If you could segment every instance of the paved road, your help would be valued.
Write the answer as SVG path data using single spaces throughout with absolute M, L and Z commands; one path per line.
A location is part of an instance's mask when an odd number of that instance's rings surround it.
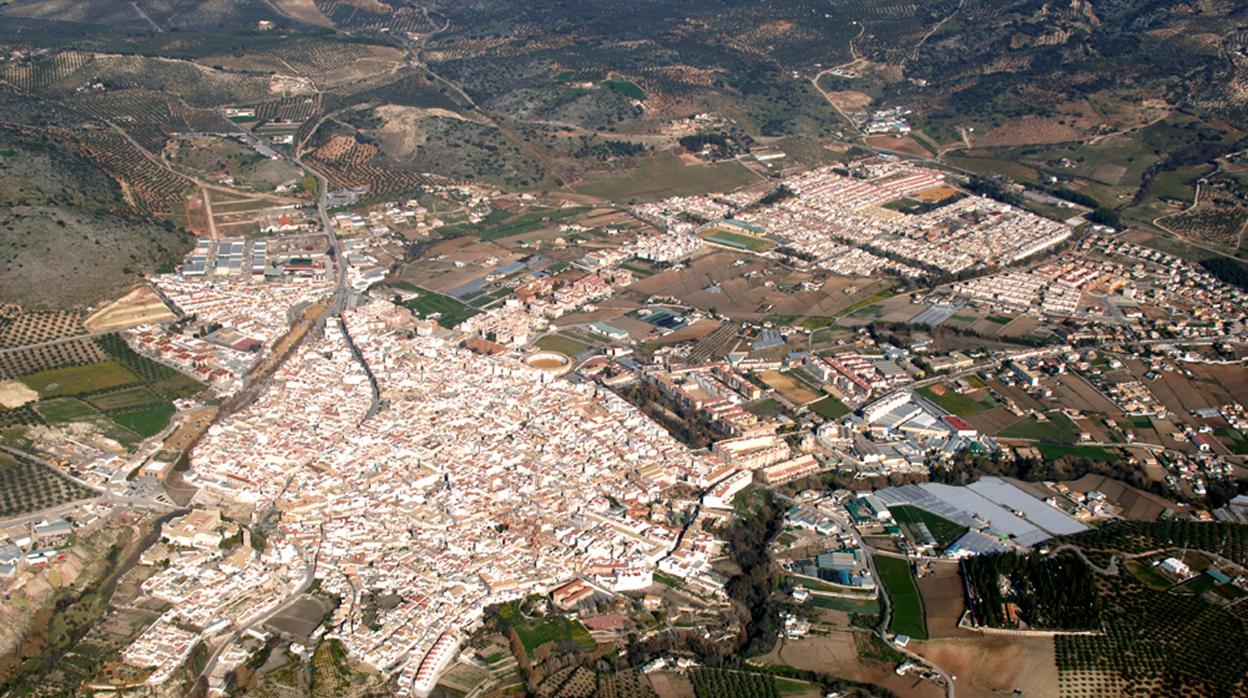
M 347 285 L 347 265 L 329 215 L 327 206 L 329 183 L 327 177 L 320 172 L 308 166 L 296 155 L 290 159 L 297 165 L 312 175 L 317 181 L 317 211 L 324 231 L 328 239 L 335 261 L 336 277 L 337 281 L 334 296 L 328 315 L 338 315 L 345 309 L 349 295 Z
M 236 630 L 225 640 L 219 644 L 210 656 L 198 678 L 203 679 L 210 676 L 225 649 L 241 638 L 247 631 L 266 622 L 291 606 L 310 588 L 315 578 L 315 571 L 319 557 L 319 542 L 317 549 L 311 557 L 306 561 L 304 579 L 291 593 L 277 605 L 267 610 L 261 611 L 248 618 L 236 623 Z
M 874 557 L 876 552 L 866 542 L 850 522 L 839 517 L 834 517 L 835 522 L 852 536 L 857 546 L 863 551 L 866 565 L 876 583 L 877 594 L 882 610 L 879 623 L 871 630 L 881 641 L 894 648 L 920 665 L 930 667 L 932 671 L 944 678 L 946 698 L 955 698 L 954 677 L 930 660 L 905 648 L 898 647 L 887 639 L 887 632 L 892 616 L 891 601 L 877 571 Z M 794 502 L 794 499 L 769 487 L 776 497 L 787 502 Z
M 1119 572 L 1120 556 L 1114 555 L 1109 564 L 1105 567 L 1101 567 L 1093 563 L 1086 555 L 1082 549 L 1071 544 L 1064 544 L 1052 550 L 1051 554 L 1056 554 L 1065 551 L 1072 551 L 1076 554 L 1090 567 L 1095 571 L 1103 575 L 1116 576 Z

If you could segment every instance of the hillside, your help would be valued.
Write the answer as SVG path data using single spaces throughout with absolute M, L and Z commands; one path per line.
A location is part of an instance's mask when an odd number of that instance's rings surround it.
M 67 307 L 94 303 L 114 297 L 158 267 L 173 262 L 190 249 L 188 236 L 157 223 L 136 218 L 129 210 L 116 183 L 89 162 L 64 151 L 11 132 L 0 132 L 0 199 L 8 203 L 0 213 L 0 226 L 5 232 L 0 237 L 0 298 L 29 307 Z

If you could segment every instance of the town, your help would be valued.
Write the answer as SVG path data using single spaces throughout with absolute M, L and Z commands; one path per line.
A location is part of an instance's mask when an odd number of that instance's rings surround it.
M 887 156 L 876 156 L 726 193 L 677 197 L 621 208 L 447 186 L 424 191 L 449 203 L 443 220 L 414 198 L 353 209 L 248 236 L 203 239 L 179 267 L 153 276 L 145 301 L 163 311 L 117 328 L 121 345 L 108 350 L 135 373 L 169 371 L 197 382 L 146 437 L 130 440 L 69 420 L 31 428 L 39 455 L 6 449 L 15 459 L 48 467 L 66 493 L 56 507 L 10 519 L 0 566 L 9 593 L 34 595 L 37 581 L 77 559 L 75 544 L 125 517 L 161 516 L 155 540 L 137 551 L 131 595 L 138 626 L 97 686 L 112 691 L 204 681 L 210 694 L 228 694 L 278 640 L 304 660 L 329 641 L 401 695 L 428 696 L 447 689 L 484 692 L 525 678 L 486 649 L 508 644 L 497 628 L 511 624 L 525 662 L 538 663 L 524 637 L 537 626 L 589 648 L 696 626 L 705 642 L 731 644 L 742 554 L 724 534 L 754 507 L 777 506 L 779 530 L 763 552 L 783 575 L 779 632 L 787 648 L 814 648 L 866 642 L 897 671 L 860 670 L 862 680 L 890 687 L 908 679 L 951 694 L 955 678 L 926 647 L 943 612 L 951 628 L 980 629 L 1002 624 L 976 587 L 956 588 L 959 570 L 984 555 L 1053 555 L 1050 545 L 1122 520 L 1244 521 L 1243 495 L 1210 507 L 1205 496 L 1241 474 L 1248 426 L 1242 377 L 1248 295 L 1195 265 L 1078 218 L 1059 221 L 968 191 L 957 176 Z M 1140 573 L 1181 585 L 1204 578 L 1232 603 L 1248 595 L 1242 563 L 1233 557 L 1196 560 L 1168 551 Z M 649 655 L 637 674 L 652 682 L 694 678 L 701 661 L 672 648 Z M 30 382 L 28 401 L 45 416 L 56 389 Z M 449 226 L 502 226 L 497 234 L 434 234 Z M 1007 604 L 1015 629 L 1044 623 Z

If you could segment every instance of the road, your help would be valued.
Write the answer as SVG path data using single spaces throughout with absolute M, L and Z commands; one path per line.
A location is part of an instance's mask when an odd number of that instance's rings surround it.
M 304 577 L 301 583 L 294 589 L 277 605 L 269 609 L 261 611 L 248 618 L 236 623 L 236 628 L 227 639 L 221 642 L 210 656 L 197 679 L 204 679 L 210 676 L 225 649 L 241 638 L 247 631 L 266 622 L 291 606 L 311 587 L 315 579 L 315 571 L 319 557 L 320 547 L 320 541 L 316 550 L 310 558 L 306 560 Z M 321 540 L 323 543 L 323 530 Z
M 1081 548 L 1070 544 L 1064 544 L 1052 550 L 1050 554 L 1055 555 L 1064 551 L 1071 551 L 1078 555 L 1089 567 L 1100 574 L 1110 576 L 1116 576 L 1119 571 L 1119 567 L 1120 559 L 1118 555 L 1113 556 L 1107 567 L 1101 567 L 1095 564 L 1089 559 Z
M 946 698 L 955 698 L 954 677 L 929 659 L 915 653 L 906 648 L 898 647 L 886 637 L 892 614 L 891 602 L 886 589 L 882 583 L 875 564 L 875 551 L 862 537 L 850 521 L 837 517 L 832 518 L 840 528 L 851 535 L 856 546 L 864 552 L 864 560 L 872 578 L 876 584 L 877 595 L 881 605 L 880 621 L 871 631 L 884 643 L 900 652 L 921 666 L 930 667 L 932 671 L 944 679 Z M 788 502 L 794 502 L 793 498 L 783 494 L 773 488 L 768 487 L 775 497 Z
M 329 184 L 327 177 L 320 172 L 306 165 L 296 153 L 290 160 L 313 176 L 317 182 L 317 212 L 323 229 L 328 239 L 330 248 L 334 258 L 337 278 L 333 301 L 327 315 L 339 316 L 346 308 L 349 296 L 347 285 L 347 264 L 334 230 L 327 208 Z

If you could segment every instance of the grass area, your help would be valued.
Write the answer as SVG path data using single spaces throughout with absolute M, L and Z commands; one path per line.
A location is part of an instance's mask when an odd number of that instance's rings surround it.
M 1033 418 L 1026 418 L 1009 426 L 998 434 L 998 437 L 1028 439 L 1053 444 L 1069 444 L 1074 442 L 1078 433 L 1078 428 L 1071 420 L 1060 413 L 1054 412 L 1047 415 L 1048 420 L 1043 422 Z
M 76 398 L 54 398 L 47 400 L 39 401 L 36 406 L 37 412 L 46 420 L 51 423 L 79 421 L 93 416 L 97 413 L 90 405 Z
M 648 97 L 642 88 L 636 84 L 628 80 L 620 78 L 614 78 L 602 81 L 601 86 L 624 95 L 629 98 L 635 100 L 643 101 Z
M 169 422 L 175 411 L 173 404 L 163 403 L 132 411 L 120 413 L 111 415 L 114 421 L 146 438 L 159 433 Z
M 833 396 L 828 396 L 810 404 L 809 409 L 816 414 L 827 419 L 837 419 L 849 413 L 849 408 Z
M 437 315 L 437 319 L 440 325 L 449 328 L 453 328 L 467 319 L 481 312 L 448 296 L 421 290 L 414 292 L 419 294 L 404 301 L 403 305 L 417 314 L 423 319 Z
M 665 152 L 643 160 L 633 169 L 585 183 L 577 188 L 578 192 L 612 200 L 659 199 L 677 195 L 693 195 L 716 191 L 728 191 L 757 181 L 757 176 L 738 162 L 731 161 L 708 164 L 688 165 L 673 153 Z
M 585 627 L 577 621 L 561 616 L 552 616 L 536 619 L 526 619 L 521 614 L 518 604 L 514 602 L 499 607 L 497 612 L 500 619 L 506 626 L 514 630 L 521 641 L 526 651 L 531 654 L 536 648 L 551 642 L 573 641 L 587 651 L 592 649 L 597 645 Z
M 943 549 L 954 543 L 968 531 L 967 527 L 961 525 L 919 507 L 902 505 L 888 507 L 895 521 L 901 524 L 913 524 L 922 523 L 926 525 L 939 548 Z
M 682 589 L 687 585 L 684 580 L 678 577 L 656 570 L 653 574 L 653 581 L 673 588 Z
M 856 599 L 815 595 L 812 594 L 806 603 L 814 607 L 827 610 L 839 611 L 852 614 L 869 615 L 878 615 L 880 608 L 877 599 Z
M 515 289 L 508 287 L 502 287 L 474 297 L 468 304 L 475 308 L 484 308 L 489 305 L 512 294 Z
M 1175 583 L 1147 560 L 1127 560 L 1122 564 L 1126 570 L 1150 588 L 1160 591 L 1165 591 Z
M 590 348 L 590 346 L 577 340 L 558 334 L 550 334 L 540 338 L 534 343 L 541 350 L 559 353 L 571 358 Z
M 145 406 L 161 402 L 161 398 L 145 387 L 135 387 L 93 396 L 89 398 L 90 403 L 101 410 L 114 410 Z
M 866 632 L 854 632 L 854 645 L 859 657 L 897 665 L 907 658 L 895 647 L 885 642 L 874 633 Z
M 746 405 L 745 409 L 755 415 L 763 417 L 768 417 L 778 415 L 781 410 L 779 402 L 773 398 L 768 398 Z
M 42 371 L 21 377 L 20 380 L 29 387 L 38 392 L 41 398 L 74 395 L 138 382 L 139 378 L 116 361 L 108 360 L 86 365 L 65 367 Z
M 910 570 L 909 562 L 904 559 L 880 555 L 876 555 L 875 564 L 880 580 L 888 595 L 893 610 L 889 629 L 896 634 L 904 634 L 916 639 L 927 639 L 927 634 L 922 600 Z
M 857 302 L 838 311 L 834 317 L 840 317 L 855 314 L 868 306 L 896 295 L 896 291 L 892 289 L 886 289 L 867 298 Z M 812 326 L 811 329 L 816 329 Z
M 946 411 L 959 416 L 969 416 L 993 407 L 997 404 L 989 397 L 984 400 L 976 400 L 956 391 L 950 386 L 942 383 L 946 389 L 942 394 L 937 394 L 930 386 L 918 389 L 917 392 Z
M 1037 448 L 1046 460 L 1058 460 L 1064 458 L 1084 458 L 1095 461 L 1111 463 L 1120 461 L 1122 457 L 1115 452 L 1101 447 L 1091 446 L 1042 444 Z
M 812 330 L 822 329 L 833 325 L 836 321 L 836 317 L 828 316 L 812 316 L 804 319 L 801 324 L 801 327 Z
M 704 237 L 707 241 L 739 249 L 743 249 L 751 251 L 761 251 L 773 247 L 774 243 L 764 239 L 725 230 L 717 230 L 711 235 Z
M 774 680 L 777 691 L 781 696 L 790 695 L 801 695 L 820 690 L 820 686 L 809 682 L 781 677 L 775 677 Z
M 483 240 L 495 240 L 535 231 L 550 226 L 558 221 L 588 211 L 591 207 L 571 207 L 559 209 L 541 208 L 507 218 L 504 222 L 494 225 L 489 225 L 479 230 L 478 235 Z
M 867 305 L 861 307 L 848 314 L 852 317 L 859 318 L 866 318 L 877 319 L 883 316 L 883 307 L 875 303 Z

